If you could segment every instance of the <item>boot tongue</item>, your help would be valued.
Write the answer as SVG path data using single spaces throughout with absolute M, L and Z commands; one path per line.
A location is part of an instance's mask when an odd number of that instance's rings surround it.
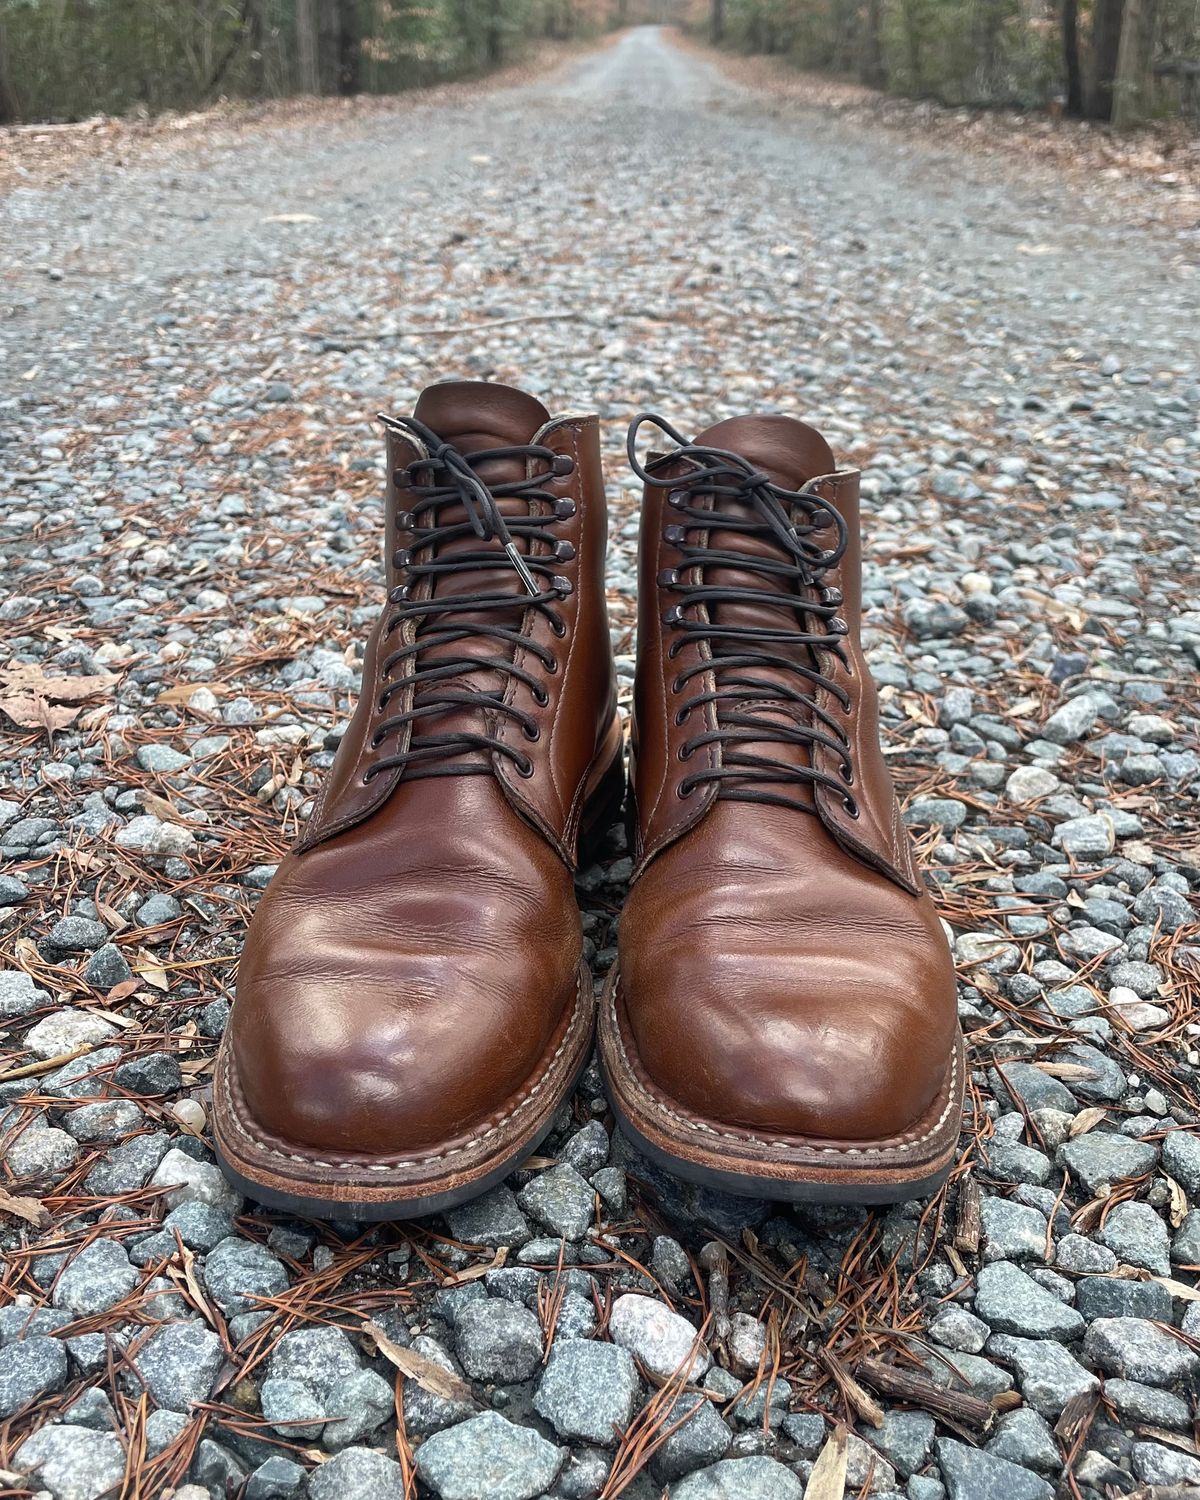
M 431 385 L 420 394 L 413 415 L 461 452 L 468 455 L 490 449 L 528 445 L 550 418 L 550 413 L 535 397 L 512 387 L 487 382 L 455 381 Z M 495 550 L 499 566 L 443 574 L 435 580 L 434 597 L 442 600 L 476 593 L 513 595 L 513 608 L 457 611 L 430 621 L 424 633 L 485 623 L 519 630 L 528 597 L 519 575 L 504 555 L 499 539 L 483 543 L 473 532 L 438 548 L 437 557 L 447 562 L 457 554 Z M 455 708 L 418 720 L 412 733 L 418 737 L 451 735 L 458 731 L 487 733 L 487 723 L 478 709 Z M 443 658 L 512 656 L 511 648 L 484 633 L 445 645 L 431 645 L 420 653 L 422 665 Z M 491 487 L 524 479 L 529 471 L 524 457 L 488 460 L 474 467 L 478 477 Z M 451 685 L 454 691 L 503 692 L 505 681 L 501 673 L 486 668 L 456 677 Z M 519 496 L 499 498 L 498 507 L 505 518 L 528 516 L 530 504 Z M 467 520 L 466 509 L 459 505 L 442 506 L 438 523 L 449 525 Z M 456 752 L 455 761 L 487 761 L 486 752 Z M 518 548 L 528 551 L 527 540 L 517 537 Z
M 796 491 L 812 479 L 834 472 L 837 463 L 828 444 L 814 428 L 784 415 L 738 416 L 719 423 L 694 438 L 696 446 L 719 449 L 740 455 L 782 489 Z M 807 628 L 788 601 L 780 604 L 724 602 L 708 608 L 713 623 L 765 631 L 794 630 L 799 634 Z M 726 565 L 704 568 L 705 583 L 721 587 L 779 594 L 792 603 L 795 597 L 785 583 L 758 572 Z M 774 536 L 752 536 L 721 528 L 719 522 L 709 531 L 709 547 L 722 552 L 778 560 L 788 556 Z M 802 707 L 781 696 L 773 703 L 765 686 L 758 690 L 740 688 L 743 706 L 753 704 L 752 716 L 761 722 L 788 726 L 812 721 Z M 731 744 L 725 752 L 804 768 L 811 762 L 807 745 L 767 741 Z M 732 670 L 730 677 L 750 677 L 762 684 L 775 682 L 810 696 L 816 689 L 797 673 L 778 669 L 758 668 Z M 763 520 L 753 500 L 718 494 L 710 500 L 716 513 L 740 520 Z M 798 642 L 795 646 L 767 641 L 761 647 L 764 654 L 791 658 L 804 667 L 820 669 L 820 661 L 811 648 Z M 767 787 L 810 807 L 813 801 L 811 785 L 802 782 Z M 753 641 L 719 642 L 714 655 L 755 650 Z M 755 783 L 730 776 L 725 784 L 729 791 L 749 790 Z M 731 702 L 724 713 L 740 711 Z
M 736 453 L 769 475 L 773 482 L 786 489 L 796 490 L 813 479 L 833 472 L 836 467 L 834 456 L 827 442 L 815 429 L 796 419 L 785 415 L 736 416 L 718 423 L 695 438 L 696 445 Z
M 414 416 L 465 454 L 489 448 L 527 444 L 550 419 L 549 411 L 533 396 L 509 386 L 478 381 L 451 381 L 430 386 L 422 392 L 414 409 Z M 523 465 L 518 465 L 518 478 L 524 471 Z

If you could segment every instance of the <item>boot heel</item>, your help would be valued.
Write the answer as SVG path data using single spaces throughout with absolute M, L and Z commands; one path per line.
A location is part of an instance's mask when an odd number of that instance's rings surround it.
M 588 798 L 583 811 L 578 842 L 577 868 L 592 863 L 600 856 L 606 836 L 611 827 L 621 820 L 626 796 L 626 781 L 623 743 Z

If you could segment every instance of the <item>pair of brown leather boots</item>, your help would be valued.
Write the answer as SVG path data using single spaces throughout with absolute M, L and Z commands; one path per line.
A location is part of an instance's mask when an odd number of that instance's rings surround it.
M 536 398 L 503 385 L 455 381 L 426 389 L 411 418 L 388 419 L 387 603 L 366 647 L 361 699 L 303 835 L 271 881 L 250 929 L 215 1084 L 215 1140 L 230 1177 L 261 1202 L 308 1214 L 373 1219 L 420 1215 L 446 1208 L 497 1183 L 540 1143 L 590 1056 L 598 1020 L 572 881 L 582 841 L 620 806 L 626 775 L 605 596 L 606 512 L 596 417 L 550 414 Z M 689 442 L 654 418 L 675 447 L 640 464 L 630 430 L 630 459 L 645 484 L 640 550 L 639 642 L 630 756 L 634 873 L 597 1025 L 601 1063 L 616 1118 L 642 1151 L 677 1174 L 736 1192 L 783 1199 L 888 1201 L 925 1193 L 946 1175 L 957 1143 L 964 1079 L 950 951 L 915 866 L 878 739 L 876 696 L 859 642 L 858 482 L 812 428 L 785 416 L 728 419 Z

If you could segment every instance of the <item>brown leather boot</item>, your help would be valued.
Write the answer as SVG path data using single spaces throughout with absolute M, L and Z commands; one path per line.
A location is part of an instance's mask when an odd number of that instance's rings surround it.
M 841 472 L 821 435 L 787 416 L 762 416 L 723 421 L 689 444 L 657 418 L 639 418 L 629 433 L 630 460 L 646 485 L 641 534 L 639 640 L 634 719 L 636 866 L 600 1020 L 601 1056 L 613 1105 L 626 1130 L 653 1159 L 682 1176 L 728 1190 L 771 1198 L 879 1202 L 923 1194 L 945 1177 L 957 1144 L 964 1080 L 953 967 L 946 939 L 914 863 L 878 738 L 876 693 L 859 642 L 860 565 L 857 473 Z M 634 452 L 638 427 L 650 419 L 680 446 L 642 468 Z
M 220 1156 L 231 1178 L 260 1201 L 297 1212 L 367 1218 L 421 1215 L 451 1206 L 500 1180 L 540 1142 L 590 1054 L 594 1006 L 572 878 L 581 831 L 623 787 L 622 748 L 604 589 L 606 513 L 595 416 L 551 416 L 536 398 L 506 386 L 458 381 L 427 388 L 410 418 L 388 419 L 387 602 L 367 645 L 361 698 L 305 831 L 270 883 L 248 934 L 214 1089 L 214 1130 Z

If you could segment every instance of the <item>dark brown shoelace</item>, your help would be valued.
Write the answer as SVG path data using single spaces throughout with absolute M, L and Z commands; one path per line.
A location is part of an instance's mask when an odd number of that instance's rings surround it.
M 417 621 L 413 641 L 392 652 L 382 663 L 381 712 L 396 695 L 412 690 L 411 707 L 380 722 L 371 744 L 374 750 L 407 726 L 412 726 L 406 749 L 375 760 L 364 774 L 365 781 L 388 769 L 401 768 L 410 778 L 489 773 L 488 761 L 455 761 L 460 752 L 495 751 L 512 761 L 519 775 L 532 775 L 533 763 L 524 753 L 487 732 L 487 719 L 500 715 L 519 723 L 527 740 L 536 741 L 540 732 L 536 718 L 515 702 L 504 702 L 506 682 L 514 678 L 526 687 L 539 707 L 549 700 L 537 675 L 514 662 L 518 646 L 539 659 L 549 673 L 559 666 L 553 652 L 530 637 L 512 615 L 532 609 L 545 615 L 558 638 L 567 630 L 554 605 L 573 592 L 570 580 L 554 572 L 554 565 L 575 556 L 571 542 L 554 538 L 553 528 L 575 514 L 575 502 L 541 488 L 547 479 L 571 473 L 574 461 L 539 444 L 513 445 L 464 454 L 416 418 L 380 416 L 385 425 L 419 442 L 429 454 L 396 473 L 394 480 L 415 495 L 413 509 L 397 518 L 399 527 L 410 532 L 411 546 L 396 553 L 392 561 L 405 577 L 388 597 L 395 608 L 384 633 L 389 637 L 408 620 Z M 518 573 L 524 591 L 477 589 L 437 598 L 437 581 L 454 573 L 495 570 Z M 545 463 L 545 470 L 526 478 L 488 486 L 475 469 L 492 460 Z M 482 727 L 432 735 L 417 732 L 421 723 L 448 710 L 478 710 Z M 444 649 L 483 638 L 497 643 L 498 654 L 484 656 Z M 504 516 L 497 501 L 515 496 L 532 503 L 528 515 Z M 499 674 L 500 689 L 477 687 L 465 679 L 482 672 Z M 446 546 L 474 535 L 480 545 L 445 555 Z M 550 551 L 535 556 L 533 541 L 549 542 Z M 548 508 L 535 515 L 533 503 Z
M 719 797 L 773 804 L 812 813 L 813 805 L 774 788 L 823 784 L 835 788 L 852 816 L 858 816 L 849 738 L 839 723 L 819 706 L 813 693 L 824 688 L 848 709 L 850 696 L 827 670 L 826 656 L 847 665 L 842 641 L 848 626 L 837 614 L 843 595 L 821 579 L 843 557 L 848 539 L 846 523 L 832 503 L 806 488 L 794 492 L 778 485 L 739 454 L 689 442 L 661 417 L 643 412 L 630 425 L 627 442 L 628 461 L 644 484 L 672 492 L 668 502 L 676 518 L 664 529 L 665 540 L 680 553 L 680 565 L 659 575 L 658 584 L 678 600 L 665 611 L 664 622 L 678 632 L 668 654 L 673 659 L 690 643 L 708 648 L 701 660 L 679 672 L 672 686 L 678 694 L 692 678 L 712 673 L 714 688 L 693 694 L 676 710 L 675 723 L 682 726 L 702 705 L 713 704 L 716 727 L 691 736 L 680 749 L 684 761 L 707 744 L 720 746 L 720 764 L 687 775 L 678 789 L 684 798 L 703 782 L 717 782 Z M 826 746 L 840 758 L 840 776 L 742 747 L 755 744 Z M 782 615 L 779 627 L 721 622 L 720 605 L 768 606 Z M 662 430 L 677 447 L 643 466 L 635 452 L 639 432 L 648 423 Z M 712 531 L 737 534 L 769 546 L 770 555 L 710 546 Z M 735 587 L 706 581 L 712 570 L 723 568 L 762 577 L 765 587 Z M 814 538 L 833 527 L 837 540 L 825 550 Z M 687 473 L 663 476 L 662 469 L 688 465 Z

